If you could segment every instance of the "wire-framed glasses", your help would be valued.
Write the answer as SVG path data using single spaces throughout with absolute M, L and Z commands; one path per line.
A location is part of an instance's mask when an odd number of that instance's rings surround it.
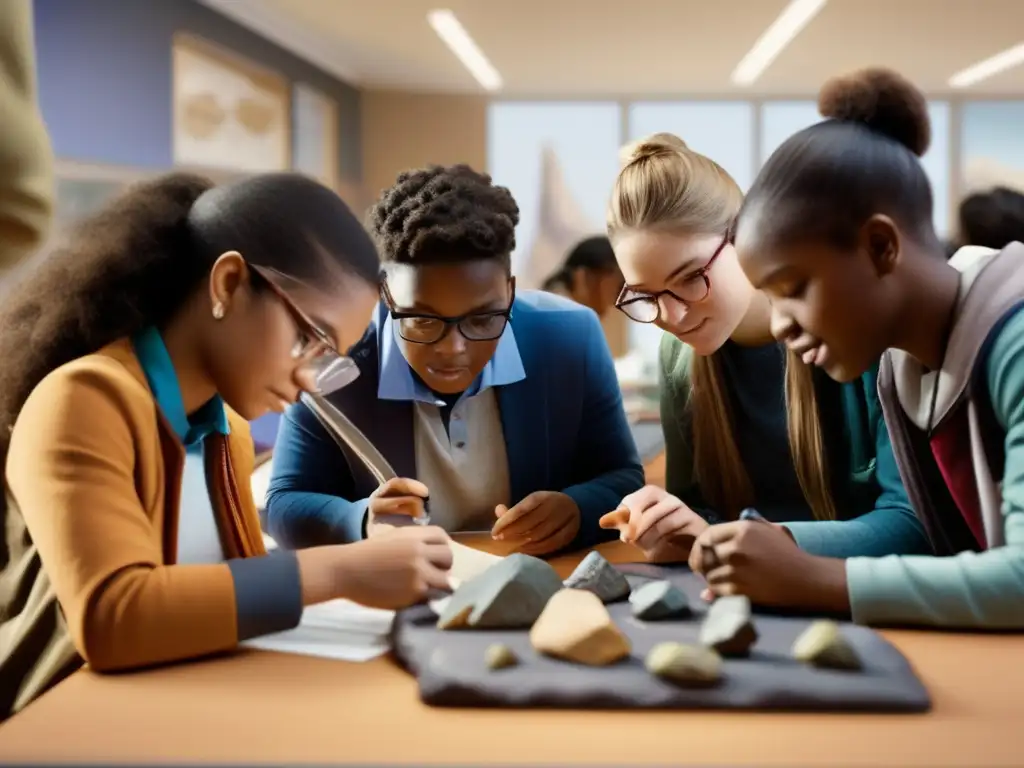
M 707 299 L 711 291 L 711 280 L 708 274 L 715 261 L 732 239 L 730 230 L 724 237 L 713 254 L 704 266 L 688 275 L 672 289 L 667 289 L 656 292 L 646 292 L 633 290 L 627 286 L 623 287 L 614 305 L 633 321 L 641 323 L 652 323 L 658 320 L 661 314 L 662 297 L 669 296 L 685 306 L 701 302 Z
M 313 370 L 316 389 L 319 394 L 325 395 L 335 392 L 353 382 L 359 375 L 359 368 L 351 358 L 340 353 L 330 334 L 317 326 L 288 295 L 287 286 L 303 286 L 302 282 L 275 269 L 249 263 L 250 269 L 274 294 L 291 316 L 297 331 L 296 341 L 291 350 L 292 359 L 303 361 L 303 365 Z

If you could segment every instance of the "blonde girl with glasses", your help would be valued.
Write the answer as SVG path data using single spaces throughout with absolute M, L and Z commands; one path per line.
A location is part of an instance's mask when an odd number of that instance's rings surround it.
M 622 537 L 636 543 L 652 561 L 688 561 L 694 539 L 713 523 L 751 517 L 785 526 L 794 546 L 807 556 L 928 551 L 928 543 L 907 499 L 895 463 L 875 389 L 875 368 L 847 384 L 839 384 L 809 367 L 772 338 L 770 300 L 752 286 L 739 265 L 733 245 L 733 224 L 744 199 L 740 188 L 723 168 L 670 134 L 656 134 L 628 148 L 608 207 L 608 232 L 626 283 L 615 305 L 634 322 L 654 324 L 664 331 L 660 346 L 661 411 L 667 451 L 667 490 L 649 486 L 624 498 L 620 512 L 607 518 L 603 525 L 619 527 Z M 771 579 L 793 578 L 795 574 L 777 573 Z

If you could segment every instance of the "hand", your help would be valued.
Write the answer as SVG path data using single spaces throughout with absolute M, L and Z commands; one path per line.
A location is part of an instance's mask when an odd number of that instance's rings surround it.
M 452 564 L 453 556 L 449 538 L 443 529 L 433 526 L 398 527 L 369 539 L 339 547 L 335 564 L 336 595 L 370 607 L 392 610 L 402 608 L 423 601 L 432 589 L 449 590 L 448 572 Z
M 601 518 L 600 525 L 604 528 L 619 528 L 621 540 L 639 547 L 649 562 L 685 562 L 689 556 L 693 540 L 708 527 L 708 523 L 683 502 L 663 489 L 651 484 L 623 498 L 618 510 Z
M 513 543 L 518 551 L 530 555 L 541 555 L 551 553 L 568 545 L 578 533 L 581 522 L 579 509 L 571 497 L 561 492 L 539 491 L 529 495 L 510 509 L 503 505 L 498 505 L 495 510 L 497 521 L 492 529 L 492 536 L 496 539 Z
M 844 561 L 813 556 L 799 548 L 789 532 L 782 526 L 763 521 L 737 521 L 710 527 L 696 539 L 688 562 L 693 572 L 703 574 L 708 583 L 710 596 L 745 595 L 754 603 L 770 606 L 842 612 L 849 610 Z
M 408 478 L 392 478 L 381 485 L 370 495 L 367 511 L 367 537 L 375 536 L 382 532 L 391 530 L 395 527 L 411 524 L 415 519 L 424 517 L 426 513 L 425 502 L 429 495 L 427 487 L 417 480 Z

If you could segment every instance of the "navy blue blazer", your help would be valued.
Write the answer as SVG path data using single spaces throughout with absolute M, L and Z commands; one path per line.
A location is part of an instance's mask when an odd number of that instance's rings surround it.
M 618 535 L 599 528 L 598 519 L 644 483 L 643 470 L 622 404 L 621 392 L 608 346 L 595 313 L 562 297 L 539 292 L 524 292 L 515 299 L 511 321 L 495 355 L 516 355 L 523 366 L 517 377 L 496 378 L 493 359 L 480 377 L 491 380 L 496 390 L 506 448 L 512 504 L 539 490 L 561 491 L 572 497 L 581 511 L 581 529 L 571 547 L 590 546 Z M 280 545 L 295 548 L 362 539 L 368 497 L 378 484 L 354 454 L 340 448 L 309 409 L 300 402 L 286 410 L 277 436 L 266 510 L 266 528 Z M 359 379 L 329 397 L 377 447 L 399 476 L 417 478 L 411 400 L 381 399 L 381 350 L 391 377 L 397 365 L 390 338 L 392 323 L 385 308 L 380 306 L 368 331 L 350 352 L 360 370 Z M 411 377 L 407 363 L 399 356 L 404 374 Z

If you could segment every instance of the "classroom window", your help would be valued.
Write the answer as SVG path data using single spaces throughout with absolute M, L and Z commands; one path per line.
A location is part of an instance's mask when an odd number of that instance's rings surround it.
M 528 254 L 538 251 L 538 237 L 553 244 L 550 261 L 559 261 L 579 238 L 604 231 L 606 204 L 618 170 L 618 152 L 621 142 L 621 114 L 619 104 L 611 102 L 555 103 L 529 102 L 497 102 L 490 105 L 488 119 L 488 164 L 495 182 L 508 187 L 516 198 L 521 216 L 513 262 L 514 271 L 522 272 Z M 542 196 L 542 164 L 546 148 L 555 160 L 554 179 L 549 179 L 549 197 Z

